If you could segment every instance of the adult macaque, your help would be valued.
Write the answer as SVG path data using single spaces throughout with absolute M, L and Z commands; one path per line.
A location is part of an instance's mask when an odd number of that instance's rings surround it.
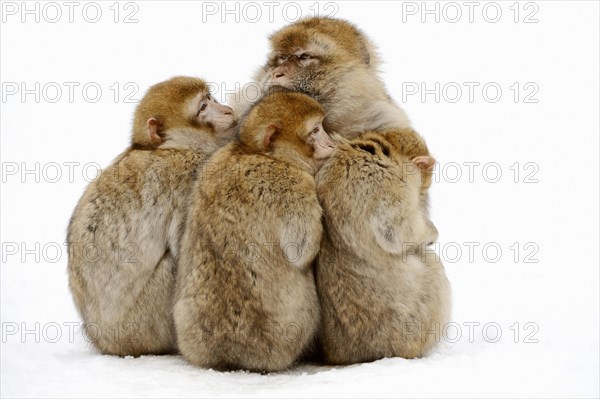
M 179 240 L 187 208 L 188 197 L 199 168 L 208 155 L 233 138 L 236 120 L 230 107 L 217 103 L 212 97 L 205 82 L 197 78 L 177 77 L 151 87 L 139 104 L 135 113 L 131 146 L 86 189 L 73 214 L 68 229 L 69 262 L 68 266 L 69 282 L 76 306 L 85 323 L 83 327 L 94 344 L 103 354 L 132 355 L 173 353 L 176 347 L 172 315 L 173 295 Z
M 367 36 L 347 21 L 329 18 L 308 18 L 287 26 L 274 33 L 270 38 L 271 50 L 265 65 L 257 71 L 254 78 L 256 85 L 248 85 L 245 90 L 232 96 L 229 101 L 240 115 L 248 109 L 252 101 L 260 97 L 261 91 L 273 86 L 282 86 L 292 90 L 304 92 L 310 95 L 322 104 L 326 112 L 324 127 L 327 131 L 336 133 L 348 139 L 353 138 L 366 130 L 380 130 L 409 127 L 410 123 L 404 111 L 390 98 L 378 72 L 379 60 L 373 45 Z
M 398 133 L 398 140 L 402 142 L 404 148 L 418 148 L 426 150 L 421 154 L 429 155 L 424 139 L 415 131 L 411 129 L 409 121 L 405 113 L 390 97 L 379 75 L 379 59 L 371 40 L 351 23 L 340 19 L 314 17 L 301 20 L 285 27 L 270 36 L 271 52 L 265 65 L 256 72 L 254 79 L 258 84 L 250 87 L 260 87 L 261 92 L 266 92 L 273 87 L 282 86 L 292 90 L 307 93 L 321 103 L 325 110 L 324 128 L 335 136 L 339 135 L 347 139 L 353 139 L 368 131 Z M 230 99 L 235 109 L 244 114 L 249 105 L 246 100 L 260 96 L 260 92 L 252 93 L 246 89 L 246 99 L 239 93 Z M 421 191 L 420 202 L 424 211 L 428 213 L 429 199 L 426 188 Z M 424 176 L 425 183 L 430 180 L 429 176 Z M 425 174 L 431 174 L 431 170 L 426 170 Z

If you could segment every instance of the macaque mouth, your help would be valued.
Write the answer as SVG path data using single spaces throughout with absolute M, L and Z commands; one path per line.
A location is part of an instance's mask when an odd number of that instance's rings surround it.
M 230 125 L 230 128 L 236 127 L 238 124 L 238 122 L 236 118 L 233 118 Z
M 274 80 L 270 79 L 272 80 L 267 81 L 267 91 L 271 88 L 279 87 L 287 89 L 296 91 L 294 85 L 290 82 L 283 83 L 280 81 Z
M 215 132 L 217 131 L 216 127 L 214 123 L 210 121 L 208 121 L 198 125 L 201 127 L 204 127 L 209 129 L 213 132 Z
M 332 154 L 333 153 L 328 153 L 328 154 L 316 156 L 313 158 L 317 161 L 324 161 L 330 158 Z
M 319 146 L 317 150 L 315 152 L 313 156 L 315 160 L 324 160 L 330 157 L 331 157 L 338 147 L 336 146 Z

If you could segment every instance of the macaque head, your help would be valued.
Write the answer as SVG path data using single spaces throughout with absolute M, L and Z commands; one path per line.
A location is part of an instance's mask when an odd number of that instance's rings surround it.
M 344 147 L 353 153 L 355 157 L 360 157 L 375 165 L 388 165 L 389 170 L 394 170 L 400 182 L 415 187 L 419 191 L 425 191 L 430 187 L 432 172 L 436 162 L 429 154 L 426 147 L 419 148 L 411 146 L 408 140 L 412 139 L 416 133 L 405 135 L 408 131 L 394 129 L 389 131 L 379 132 L 367 132 L 361 135 L 360 138 L 349 141 Z
M 436 162 L 434 158 L 429 155 L 429 151 L 424 141 L 418 133 L 409 128 L 404 129 L 392 129 L 378 133 L 376 133 L 386 144 L 389 149 L 390 155 L 399 164 L 403 163 L 407 165 L 407 169 L 414 169 L 416 173 L 421 181 L 421 192 L 425 194 L 431 185 L 434 167 Z
M 392 183 L 389 194 L 397 199 L 400 209 L 396 210 L 404 214 L 405 225 L 411 227 L 407 231 L 408 236 L 401 239 L 408 241 L 428 244 L 436 241 L 438 237 L 438 230 L 429 218 L 427 202 L 428 197 L 427 193 L 431 183 L 432 172 L 436 162 L 434 158 L 429 155 L 426 147 L 415 147 L 410 144 L 409 140 L 415 137 L 416 133 L 394 129 L 389 131 L 381 132 L 369 132 L 362 134 L 360 138 L 350 141 L 340 147 L 342 151 L 348 151 L 353 158 L 364 160 L 363 164 L 378 168 L 384 168 Z
M 219 103 L 212 97 L 207 84 L 201 79 L 189 77 L 176 77 L 157 84 L 150 88 L 140 102 L 135 113 L 132 140 L 132 145 L 138 148 L 153 149 L 158 147 L 167 141 L 178 142 L 189 142 L 189 135 L 201 131 L 208 132 L 216 139 L 232 136 L 236 120 L 232 108 Z
M 374 52 L 370 49 L 371 45 L 367 37 L 353 25 L 346 21 L 337 19 L 316 17 L 301 20 L 276 32 L 270 37 L 271 51 L 269 58 L 263 69 L 262 81 L 267 87 L 279 85 L 292 90 L 304 92 L 320 100 L 327 99 L 328 95 L 337 90 L 336 86 L 347 71 L 357 67 L 368 68 L 374 65 Z
M 297 161 L 302 165 L 306 165 L 315 172 L 314 167 L 332 154 L 337 145 L 323 128 L 324 110 L 319 103 L 307 95 L 282 89 L 273 91 L 253 106 L 243 123 L 240 130 L 240 141 L 254 152 L 266 154 L 274 158 L 289 161 Z

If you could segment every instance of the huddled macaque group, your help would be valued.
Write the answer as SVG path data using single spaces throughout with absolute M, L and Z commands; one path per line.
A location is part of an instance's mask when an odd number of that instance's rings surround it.
M 216 102 L 203 79 L 176 77 L 151 87 L 135 110 L 131 144 L 85 191 L 73 214 L 68 228 L 69 284 L 87 335 L 101 353 L 122 356 L 179 353 L 193 365 L 221 370 L 281 371 L 306 358 L 330 364 L 349 364 L 391 357 L 424 357 L 433 349 L 450 314 L 450 287 L 442 264 L 429 247 L 439 235 L 428 214 L 429 192 L 435 162 L 421 136 L 412 129 L 404 111 L 392 100 L 378 74 L 379 61 L 373 44 L 360 30 L 345 20 L 318 17 L 297 21 L 270 36 L 271 52 L 255 76 L 256 101 L 248 101 L 237 95 L 229 106 Z

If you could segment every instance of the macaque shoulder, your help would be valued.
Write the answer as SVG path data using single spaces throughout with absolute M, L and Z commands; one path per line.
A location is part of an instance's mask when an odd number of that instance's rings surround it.
M 150 192 L 157 195 L 161 192 L 166 193 L 172 190 L 177 190 L 187 182 L 194 179 L 201 164 L 206 159 L 206 155 L 198 151 L 162 150 L 147 151 L 143 150 L 128 150 L 121 155 L 108 167 L 102 170 L 90 187 L 99 190 L 104 193 L 110 193 L 109 197 L 124 201 L 128 197 L 134 198 L 144 192 Z
M 258 200 L 275 205 L 281 202 L 281 198 L 285 198 L 289 201 L 301 201 L 311 194 L 316 199 L 316 188 L 314 178 L 306 172 L 289 164 L 261 155 L 247 154 L 240 157 L 239 181 L 238 184 L 239 188 L 247 192 Z
M 329 197 L 330 201 L 344 200 L 339 198 L 341 193 L 352 193 L 349 206 L 353 207 L 356 202 L 362 202 L 368 197 L 385 195 L 384 187 L 395 180 L 395 165 L 391 160 L 385 157 L 373 157 L 375 149 L 368 144 L 352 142 L 341 144 L 332 157 L 325 162 L 316 175 L 317 188 L 319 195 Z

